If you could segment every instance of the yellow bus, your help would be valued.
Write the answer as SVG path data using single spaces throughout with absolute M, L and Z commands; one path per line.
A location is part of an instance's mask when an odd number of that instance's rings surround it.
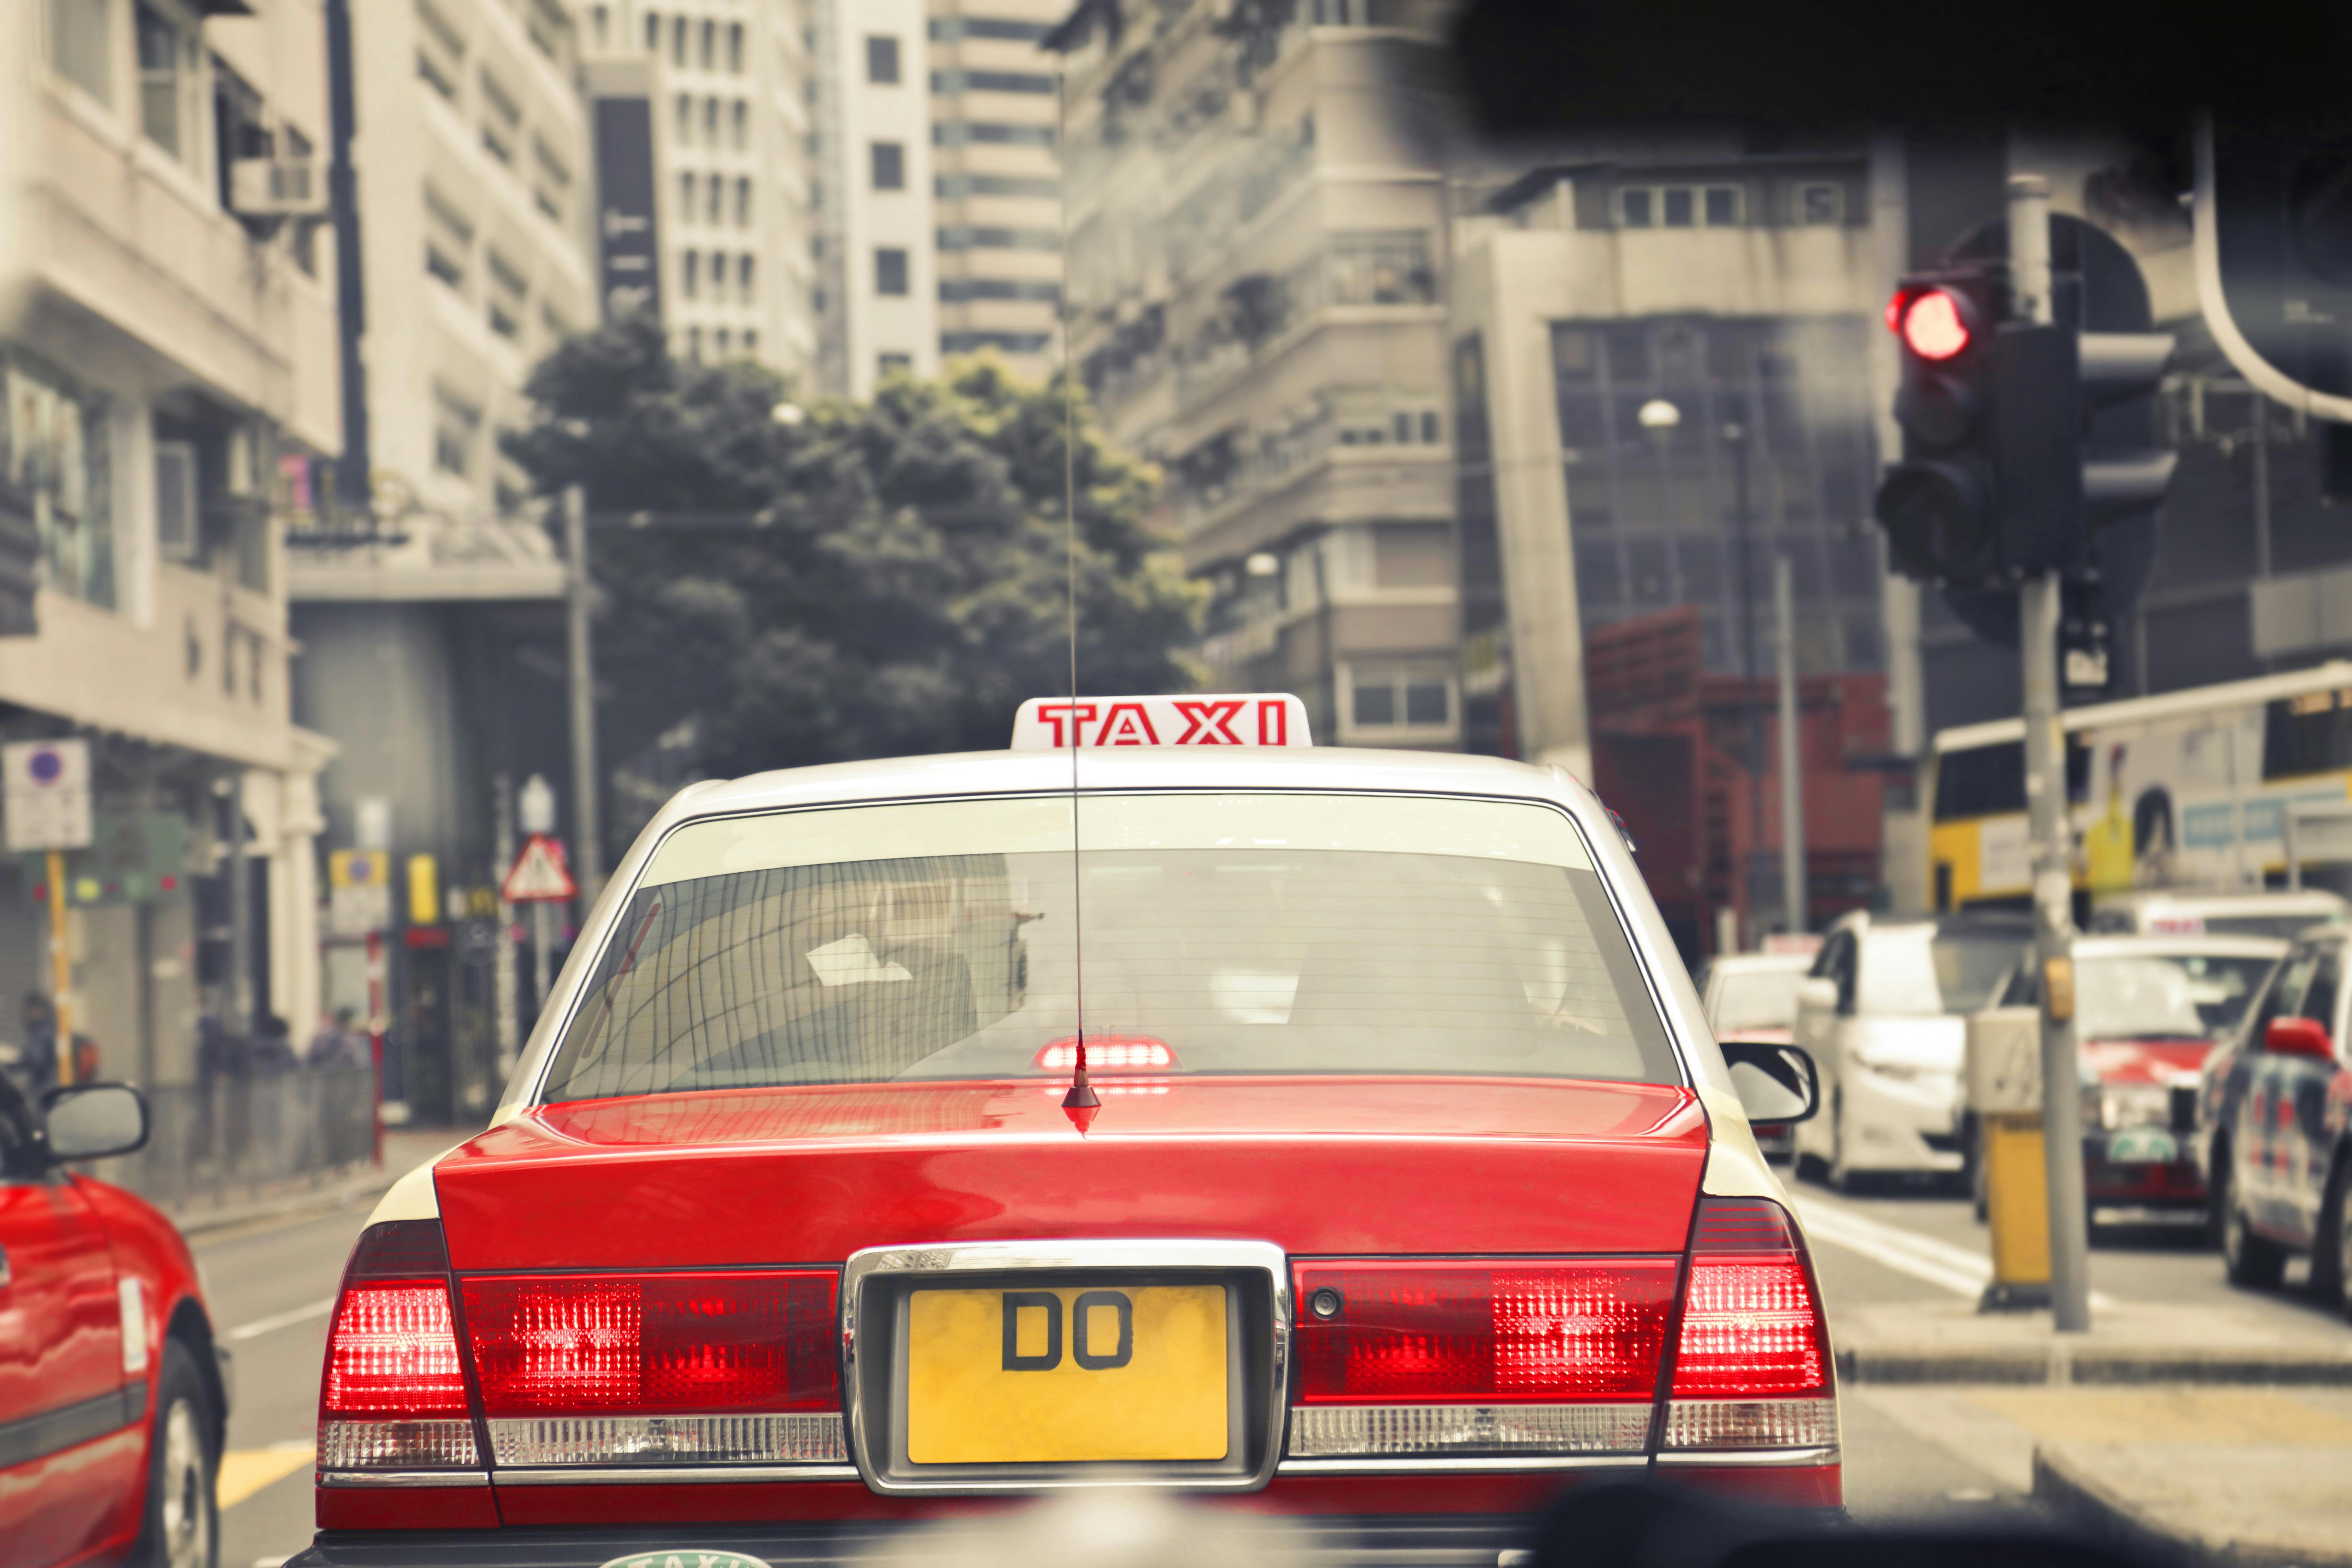
M 2352 663 L 2337 661 L 2300 671 L 2068 710 L 2063 714 L 2076 888 L 2093 897 L 2146 889 L 2261 889 L 2284 873 L 2284 817 L 2290 803 L 2352 799 Z M 2014 718 L 1942 731 L 1934 739 L 1927 783 L 1929 882 L 1937 910 L 2028 907 L 2032 872 L 2023 785 L 2022 720 Z M 2352 868 L 2323 868 L 2315 881 L 2333 884 Z

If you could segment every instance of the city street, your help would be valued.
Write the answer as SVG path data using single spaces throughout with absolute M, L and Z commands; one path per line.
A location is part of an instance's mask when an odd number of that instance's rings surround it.
M 236 1354 L 238 1392 L 221 1480 L 224 1568 L 268 1568 L 306 1544 L 313 1529 L 311 1471 L 318 1379 L 330 1306 L 347 1252 L 365 1222 L 366 1204 L 201 1237 L 196 1249 L 213 1292 L 215 1312 Z M 1843 1390 L 1848 1506 L 1859 1520 L 2021 1521 L 2043 1517 L 2030 1495 L 2030 1446 L 2035 1435 L 2096 1436 L 2103 1422 L 2147 1420 L 2143 1405 L 2104 1406 L 2098 1394 L 2066 1390 L 1907 1388 L 1863 1384 Z M 1987 1275 L 1983 1234 L 1965 1201 L 1930 1189 L 1846 1197 L 1807 1181 L 1791 1189 L 1810 1232 L 1832 1323 L 1855 1308 L 1973 1300 Z M 2220 1261 L 2193 1227 L 2169 1223 L 2115 1226 L 2093 1255 L 2094 1285 L 2104 1299 L 2208 1306 L 2248 1313 L 2288 1336 L 2336 1337 L 2352 1347 L 2352 1330 L 2301 1293 L 2299 1268 L 2279 1292 L 2240 1292 L 2222 1282 Z M 2346 1396 L 2238 1389 L 2228 1399 L 2241 1408 L 2250 1400 L 2352 1416 Z

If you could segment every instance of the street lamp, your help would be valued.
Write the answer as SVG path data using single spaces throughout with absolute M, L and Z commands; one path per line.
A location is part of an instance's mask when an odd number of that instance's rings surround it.
M 786 426 L 796 426 L 803 423 L 806 417 L 805 410 L 800 405 L 789 401 L 781 401 L 774 405 L 772 410 L 772 419 L 777 425 Z
M 1682 416 L 1678 406 L 1668 400 L 1658 398 L 1646 401 L 1637 412 L 1637 422 L 1645 429 L 1663 435 L 1672 431 L 1679 426 Z

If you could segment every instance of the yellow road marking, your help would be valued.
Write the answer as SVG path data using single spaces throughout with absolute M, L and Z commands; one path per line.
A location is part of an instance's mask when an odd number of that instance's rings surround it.
M 265 1448 L 226 1452 L 222 1458 L 216 1489 L 217 1506 L 225 1510 L 313 1462 L 315 1446 L 311 1441 L 279 1443 Z
M 2278 1393 L 2249 1389 L 2169 1387 L 2140 1389 L 1974 1389 L 1963 1395 L 1969 1403 L 2012 1421 L 2045 1439 L 2108 1444 L 2212 1443 L 2308 1446 L 2352 1446 L 2352 1420 Z

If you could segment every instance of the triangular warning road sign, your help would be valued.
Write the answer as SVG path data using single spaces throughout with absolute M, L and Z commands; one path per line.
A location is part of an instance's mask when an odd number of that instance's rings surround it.
M 530 834 L 501 884 L 501 897 L 506 902 L 566 901 L 577 897 L 577 888 L 569 871 L 562 842 L 543 834 Z

